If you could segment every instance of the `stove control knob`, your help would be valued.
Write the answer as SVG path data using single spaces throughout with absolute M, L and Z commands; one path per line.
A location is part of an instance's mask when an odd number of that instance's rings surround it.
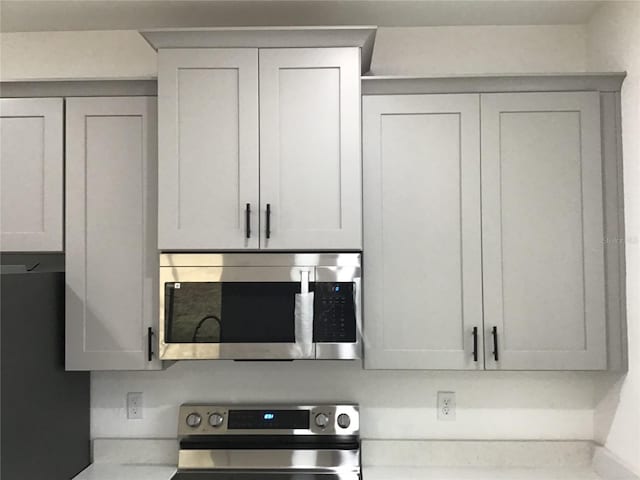
M 326 414 L 322 413 L 319 414 L 315 416 L 315 423 L 318 427 L 322 428 L 326 428 L 328 426 L 329 422 L 329 418 Z
M 202 419 L 201 415 L 197 413 L 194 412 L 189 414 L 186 418 L 186 423 L 189 427 L 194 428 L 196 428 L 200 426 Z
M 342 428 L 345 429 L 349 427 L 351 423 L 351 420 L 348 414 L 343 414 L 338 415 L 337 421 L 338 425 Z
M 212 427 L 216 428 L 220 427 L 223 423 L 224 422 L 224 418 L 221 414 L 217 413 L 214 413 L 209 416 L 209 423 Z

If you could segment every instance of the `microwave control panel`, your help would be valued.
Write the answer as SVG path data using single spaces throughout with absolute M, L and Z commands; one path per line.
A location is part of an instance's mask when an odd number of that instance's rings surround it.
M 352 343 L 356 341 L 356 321 L 354 291 L 354 284 L 350 282 L 316 282 L 314 292 L 314 343 Z

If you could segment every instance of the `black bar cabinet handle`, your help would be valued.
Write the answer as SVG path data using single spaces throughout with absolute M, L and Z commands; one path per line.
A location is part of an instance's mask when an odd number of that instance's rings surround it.
M 270 240 L 271 232 L 271 205 L 267 202 L 266 209 L 266 238 Z
M 478 362 L 478 327 L 473 327 L 473 358 L 474 362 Z
M 499 360 L 499 352 L 498 335 L 498 331 L 496 326 L 492 327 L 492 332 L 494 349 L 493 353 L 495 361 L 498 362 Z
M 148 361 L 151 362 L 153 358 L 153 341 L 152 341 L 154 334 L 153 330 L 150 326 L 148 329 Z
M 246 232 L 246 238 L 249 239 L 251 238 L 250 218 L 251 210 L 250 203 L 247 203 L 246 206 L 245 214 L 246 218 L 246 228 L 245 226 Z

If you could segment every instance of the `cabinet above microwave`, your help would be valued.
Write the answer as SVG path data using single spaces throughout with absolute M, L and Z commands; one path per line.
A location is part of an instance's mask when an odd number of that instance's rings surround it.
M 158 51 L 159 151 L 159 249 L 163 251 L 276 250 L 296 251 L 341 250 L 362 250 L 362 204 L 360 76 L 363 65 L 368 68 L 375 27 L 331 28 L 174 30 L 141 32 Z

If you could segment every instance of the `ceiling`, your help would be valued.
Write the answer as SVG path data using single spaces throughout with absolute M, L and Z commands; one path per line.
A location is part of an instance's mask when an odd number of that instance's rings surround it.
M 0 32 L 132 29 L 168 27 L 308 25 L 346 25 L 413 26 L 585 24 L 603 1 L 579 0 L 319 0 L 66 0 L 0 0 Z

